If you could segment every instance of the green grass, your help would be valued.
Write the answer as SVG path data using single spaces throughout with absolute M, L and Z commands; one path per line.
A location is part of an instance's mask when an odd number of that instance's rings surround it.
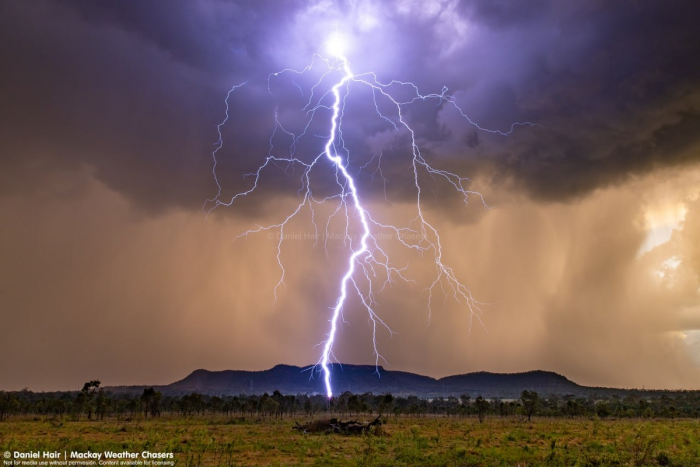
M 530 423 L 512 419 L 487 419 L 482 425 L 475 419 L 439 418 L 388 418 L 379 436 L 344 436 L 300 433 L 292 430 L 293 420 L 259 422 L 222 419 L 196 418 L 187 419 L 163 417 L 155 420 L 115 421 L 42 421 L 11 419 L 0 423 L 0 451 L 86 451 L 173 452 L 177 466 L 313 465 L 390 466 L 630 466 L 653 465 L 700 466 L 700 422 L 693 420 L 559 420 L 537 419 Z

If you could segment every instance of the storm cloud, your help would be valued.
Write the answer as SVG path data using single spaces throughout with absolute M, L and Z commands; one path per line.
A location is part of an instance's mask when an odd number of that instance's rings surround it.
M 89 166 L 98 178 L 143 208 L 160 210 L 175 206 L 194 208 L 212 191 L 211 160 L 206 157 L 217 137 L 214 129 L 223 117 L 223 98 L 231 85 L 249 80 L 248 92 L 234 98 L 236 109 L 228 125 L 236 129 L 223 156 L 233 161 L 226 176 L 234 182 L 265 157 L 273 104 L 266 92 L 267 76 L 276 70 L 305 67 L 327 32 L 349 17 L 354 45 L 349 55 L 356 72 L 375 71 L 381 79 L 411 80 L 426 92 L 439 92 L 444 85 L 473 121 L 485 128 L 507 131 L 513 122 L 535 122 L 541 126 L 517 128 L 511 137 L 491 138 L 449 112 L 421 109 L 430 121 L 420 139 L 451 169 L 470 177 L 487 170 L 494 183 L 507 183 L 539 199 L 562 201 L 661 167 L 693 164 L 698 157 L 700 63 L 693 59 L 700 36 L 696 25 L 700 15 L 692 2 L 675 2 L 672 8 L 649 2 L 527 2 L 397 2 L 383 7 L 369 2 L 171 2 L 166 9 L 158 2 L 4 2 L 2 55 L 9 71 L 2 76 L 3 166 L 18 172 L 4 183 L 5 189 L 30 186 L 38 172 L 55 168 Z
M 113 384 L 170 382 L 197 367 L 259 369 L 279 363 L 314 363 L 339 276 L 333 265 L 344 258 L 340 243 L 327 250 L 304 240 L 281 252 L 289 273 L 275 300 L 274 291 L 280 276 L 275 240 L 262 236 L 231 240 L 252 226 L 278 222 L 297 202 L 300 176 L 281 167 L 266 173 L 256 194 L 205 217 L 201 206 L 218 192 L 211 170 L 218 126 L 230 106 L 216 171 L 225 197 L 251 186 L 250 176 L 269 153 L 275 109 L 299 108 L 288 79 L 269 80 L 271 72 L 305 68 L 330 32 L 340 30 L 351 39 L 347 54 L 355 74 L 373 71 L 380 81 L 410 80 L 424 93 L 448 92 L 474 125 L 446 102 L 420 102 L 405 108 L 424 156 L 434 166 L 469 178 L 491 209 L 470 201 L 466 208 L 448 184 L 426 178 L 426 208 L 443 235 L 445 251 L 458 274 L 480 300 L 491 303 L 477 324 L 454 302 L 441 303 L 428 318 L 423 289 L 396 283 L 379 300 L 381 314 L 398 334 L 382 336 L 382 352 L 392 367 L 437 376 L 474 370 L 509 371 L 552 369 L 587 384 L 690 387 L 697 386 L 698 274 L 700 127 L 700 8 L 692 2 L 608 1 L 314 1 L 104 1 L 8 1 L 0 3 L 0 50 L 5 72 L 0 75 L 0 211 L 2 218 L 0 317 L 11 334 L 0 345 L 1 352 L 26 348 L 0 367 L 9 388 L 76 387 L 95 376 Z M 370 205 L 380 213 L 410 219 L 415 197 L 407 170 L 407 134 L 390 131 L 378 116 L 363 118 L 373 105 L 360 85 L 353 86 L 344 131 L 352 168 Z M 344 362 L 373 363 L 364 314 L 353 302 L 336 352 Z M 408 255 L 418 282 L 429 280 L 430 268 Z M 308 217 L 289 228 L 309 240 Z M 333 184 L 317 178 L 318 193 L 333 192 Z M 299 151 L 309 158 L 317 148 L 310 142 Z M 383 183 L 378 176 L 375 156 L 381 152 Z M 50 350 L 64 348 L 65 362 Z M 246 85 L 225 98 L 234 84 Z

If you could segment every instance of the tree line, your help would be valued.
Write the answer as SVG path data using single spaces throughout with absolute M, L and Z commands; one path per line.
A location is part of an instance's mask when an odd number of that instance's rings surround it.
M 276 390 L 271 394 L 226 396 L 206 395 L 195 392 L 183 395 L 163 394 L 153 388 L 145 388 L 140 395 L 107 391 L 100 387 L 100 381 L 94 380 L 85 383 L 80 391 L 39 393 L 26 390 L 11 392 L 0 391 L 0 422 L 12 416 L 57 417 L 70 417 L 74 419 L 101 420 L 105 418 L 132 419 L 158 417 L 162 415 L 188 417 L 217 416 L 260 419 L 294 417 L 312 417 L 319 414 L 341 417 L 353 417 L 358 415 L 475 417 L 482 421 L 487 417 L 517 417 L 529 420 L 534 416 L 541 417 L 660 418 L 698 418 L 700 414 L 700 391 L 682 391 L 671 394 L 637 393 L 624 396 L 614 395 L 592 396 L 562 395 L 541 395 L 534 391 L 524 390 L 518 399 L 485 398 L 481 396 L 473 398 L 468 395 L 424 399 L 416 396 L 396 397 L 390 394 L 375 395 L 371 393 L 357 394 L 346 392 L 329 400 L 326 396 L 305 394 L 285 395 Z

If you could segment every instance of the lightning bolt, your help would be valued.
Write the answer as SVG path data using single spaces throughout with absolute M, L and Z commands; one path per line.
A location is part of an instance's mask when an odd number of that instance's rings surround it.
M 265 231 L 278 231 L 277 256 L 281 276 L 273 291 L 276 299 L 279 286 L 283 285 L 286 272 L 281 259 L 285 228 L 306 206 L 310 211 L 312 223 L 318 238 L 314 207 L 324 203 L 337 202 L 336 209 L 327 219 L 325 241 L 326 249 L 331 219 L 344 214 L 345 235 L 344 242 L 350 251 L 345 272 L 340 282 L 338 298 L 332 310 L 329 333 L 321 344 L 322 352 L 317 365 L 321 367 L 328 398 L 333 397 L 330 362 L 336 359 L 333 352 L 337 332 L 350 291 L 355 291 L 367 313 L 372 327 L 373 353 L 378 374 L 379 359 L 383 360 L 377 346 L 377 328 L 382 327 L 392 334 L 391 330 L 375 311 L 375 281 L 380 272 L 384 279 L 377 293 L 397 279 L 409 282 L 416 282 L 404 275 L 407 265 L 401 268 L 393 265 L 387 252 L 380 245 L 378 233 L 387 232 L 409 251 L 432 255 L 435 277 L 425 289 L 427 293 L 428 320 L 431 316 L 433 296 L 438 289 L 466 306 L 470 313 L 469 327 L 475 318 L 481 323 L 482 305 L 456 277 L 454 270 L 443 262 L 443 249 L 438 230 L 429 222 L 423 208 L 420 174 L 422 170 L 433 178 L 441 178 L 452 186 L 465 202 L 474 195 L 488 208 L 482 195 L 468 189 L 469 180 L 451 172 L 433 167 L 422 156 L 414 131 L 406 120 L 405 111 L 410 105 L 420 101 L 432 100 L 453 106 L 467 123 L 482 131 L 507 136 L 518 126 L 535 126 L 531 122 L 513 123 L 507 132 L 482 127 L 468 117 L 444 86 L 440 93 L 421 94 L 415 84 L 398 80 L 382 83 L 373 72 L 354 74 L 338 40 L 332 40 L 327 54 L 315 53 L 310 65 L 300 70 L 286 69 L 270 74 L 267 81 L 268 93 L 274 98 L 272 82 L 285 76 L 301 77 L 312 71 L 321 70 L 321 76 L 311 88 L 306 106 L 302 109 L 307 120 L 302 131 L 296 133 L 285 128 L 276 108 L 274 118 L 274 128 L 269 141 L 270 149 L 264 161 L 255 172 L 245 175 L 253 180 L 250 188 L 237 193 L 227 200 L 222 200 L 222 189 L 216 174 L 218 152 L 223 148 L 222 129 L 229 119 L 229 100 L 232 93 L 248 83 L 237 84 L 230 89 L 225 99 L 226 111 L 225 119 L 216 127 L 219 138 L 211 155 L 214 161 L 213 172 L 218 190 L 217 195 L 204 203 L 203 210 L 208 214 L 218 206 L 228 206 L 255 191 L 265 171 L 273 167 L 284 167 L 286 172 L 296 166 L 302 168 L 301 185 L 299 192 L 300 202 L 279 222 L 247 230 L 235 238 Z M 399 227 L 376 220 L 363 205 L 355 178 L 349 171 L 349 153 L 343 140 L 342 125 L 346 101 L 350 93 L 350 85 L 364 86 L 371 91 L 375 113 L 397 132 L 406 131 L 410 137 L 412 173 L 416 196 L 416 217 L 406 226 Z M 329 129 L 322 152 L 308 162 L 296 156 L 297 145 L 310 129 L 315 117 L 325 111 L 330 111 Z M 334 170 L 338 193 L 320 199 L 314 196 L 310 174 L 326 159 Z M 274 155 L 274 138 L 279 134 L 285 135 L 292 141 L 284 156 Z M 353 219 L 359 220 L 361 232 L 358 242 L 351 234 Z M 392 116 L 380 110 L 380 101 L 396 110 Z M 387 180 L 382 173 L 380 153 L 376 169 L 386 185 Z M 303 95 L 302 86 L 291 80 Z M 375 156 L 360 169 L 364 169 L 374 160 Z M 329 89 L 327 80 L 334 80 Z

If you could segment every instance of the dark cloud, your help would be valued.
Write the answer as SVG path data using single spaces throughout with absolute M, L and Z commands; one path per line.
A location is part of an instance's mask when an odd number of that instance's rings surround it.
M 216 73 L 230 73 L 243 66 L 250 65 L 250 60 L 263 60 L 264 50 L 269 39 L 279 28 L 284 29 L 293 11 L 299 8 L 302 2 L 276 2 L 271 0 L 251 2 L 221 2 L 205 1 L 193 2 L 182 0 L 170 1 L 166 9 L 159 1 L 149 0 L 141 2 L 123 2 L 116 0 L 97 2 L 63 2 L 67 8 L 75 9 L 86 22 L 106 27 L 116 27 L 136 36 L 146 43 L 153 44 L 163 53 L 192 67 Z
M 250 85 L 233 98 L 221 174 L 226 188 L 234 192 L 247 186 L 240 176 L 253 170 L 266 154 L 275 102 L 265 91 L 269 72 L 307 64 L 323 22 L 335 28 L 345 16 L 354 24 L 356 72 L 375 67 L 381 80 L 411 79 L 431 93 L 446 84 L 468 115 L 482 126 L 506 131 L 515 121 L 536 121 L 541 127 L 520 127 L 510 138 L 492 138 L 453 116 L 439 123 L 445 112 L 431 104 L 405 111 L 410 120 L 418 123 L 419 141 L 461 175 L 473 176 L 487 166 L 496 180 L 510 180 L 533 196 L 545 199 L 566 199 L 659 167 L 697 161 L 700 64 L 694 59 L 700 39 L 696 26 L 700 11 L 692 2 L 675 2 L 672 8 L 653 2 L 587 2 L 573 3 L 500 1 L 496 2 L 434 2 L 422 9 L 408 4 L 396 9 L 370 3 L 240 2 L 171 2 L 166 9 L 160 2 L 107 2 L 4 3 L 2 53 L 9 72 L 2 76 L 3 164 L 8 181 L 4 189 L 17 189 L 43 169 L 87 165 L 103 181 L 150 211 L 179 205 L 195 208 L 213 192 L 208 153 L 216 139 L 215 126 L 223 117 L 223 97 L 228 87 L 247 79 Z M 384 129 L 365 119 L 367 105 L 347 114 L 347 143 L 355 149 L 358 168 L 375 154 L 366 142 Z M 269 193 L 294 192 L 299 185 L 286 183 L 282 174 L 269 180 Z M 362 26 L 363 15 L 376 17 L 381 27 Z M 397 199 L 405 196 L 397 182 Z M 384 149 L 388 151 L 394 142 L 390 137 Z
M 515 143 L 511 149 L 515 155 L 504 168 L 536 195 L 551 199 L 585 193 L 600 186 L 625 180 L 629 175 L 644 173 L 662 166 L 696 162 L 698 155 L 700 66 L 690 58 L 696 52 L 697 30 L 690 25 L 698 19 L 699 9 L 689 3 L 677 3 L 672 9 L 645 2 L 636 4 L 584 6 L 561 20 L 561 43 L 551 47 L 543 56 L 547 59 L 532 77 L 525 99 L 532 99 L 535 119 L 543 123 L 543 132 L 520 150 Z M 520 171 L 521 164 L 529 164 L 529 171 Z
M 117 29 L 84 23 L 71 11 L 51 2 L 31 4 L 4 2 L 2 52 L 12 71 L 1 77 L 5 100 L 2 112 L 3 166 L 14 168 L 2 176 L 11 182 L 5 189 L 22 189 L 46 171 L 87 166 L 102 180 L 134 201 L 137 206 L 150 209 L 182 204 L 193 205 L 186 198 L 203 195 L 201 175 L 209 165 L 197 154 L 208 148 L 204 143 L 210 136 L 212 120 L 202 116 L 213 110 L 207 98 L 212 89 L 199 83 L 198 72 L 172 61 L 152 47 Z
M 534 0 L 526 3 L 509 0 L 498 0 L 489 2 L 469 1 L 460 1 L 458 9 L 460 13 L 479 23 L 494 29 L 501 29 L 513 27 L 518 27 L 530 23 L 536 23 L 549 15 L 552 8 L 552 2 L 545 0 Z

